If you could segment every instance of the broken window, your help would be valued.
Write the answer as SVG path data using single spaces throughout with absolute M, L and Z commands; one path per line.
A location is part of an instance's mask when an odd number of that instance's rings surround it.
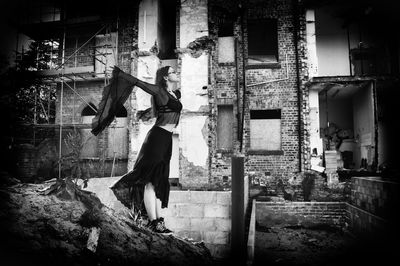
M 116 113 L 116 117 L 110 126 L 108 132 L 108 158 L 128 158 L 128 140 L 127 117 L 127 111 L 124 106 Z
M 218 37 L 232 37 L 233 35 L 233 22 L 231 21 L 225 21 L 221 23 L 220 22 L 218 29 Z
M 159 4 L 159 12 L 158 16 L 159 20 L 158 25 L 158 46 L 159 52 L 158 57 L 163 60 L 164 59 L 177 59 L 175 52 L 176 46 L 176 18 L 177 8 L 175 0 L 167 1 L 163 0 L 158 2 Z
M 81 114 L 85 121 L 82 122 L 85 123 L 91 123 L 91 121 L 88 121 L 83 117 L 94 116 L 96 115 L 96 111 L 94 110 L 97 110 L 96 106 L 92 103 L 91 103 L 82 110 L 82 114 Z M 87 122 L 85 122 L 86 120 Z
M 260 150 L 277 151 L 281 150 L 281 109 L 272 109 L 270 110 L 250 110 L 250 150 Z
M 220 23 L 218 30 L 218 63 L 234 63 L 235 61 L 235 40 L 233 36 L 233 22 L 229 21 L 225 21 L 225 22 Z
M 85 128 L 80 130 L 82 144 L 83 144 L 81 152 L 81 158 L 92 158 L 97 156 L 97 138 L 93 136 L 93 135 L 90 128 Z M 81 114 L 82 118 L 82 123 L 87 124 L 91 124 L 92 120 L 96 114 L 97 110 L 96 106 L 92 103 L 90 103 L 82 110 Z
M 218 40 L 218 63 L 234 63 L 235 61 L 235 42 L 234 37 L 219 37 Z
M 217 145 L 218 149 L 223 150 L 232 150 L 233 146 L 233 124 L 234 120 L 233 111 L 233 106 L 231 105 L 218 105 L 217 129 Z
M 278 56 L 278 48 L 277 19 L 250 19 L 247 26 L 248 38 L 248 64 L 252 65 L 256 64 L 260 64 L 277 63 L 279 59 Z
M 65 46 L 65 53 L 64 58 L 66 59 L 65 63 L 65 67 L 67 68 L 86 67 L 90 67 L 90 71 L 93 71 L 94 61 L 93 52 L 94 40 L 90 40 L 88 43 L 89 38 L 87 34 L 77 35 L 72 33 L 66 37 Z M 78 52 L 76 51 L 80 48 Z

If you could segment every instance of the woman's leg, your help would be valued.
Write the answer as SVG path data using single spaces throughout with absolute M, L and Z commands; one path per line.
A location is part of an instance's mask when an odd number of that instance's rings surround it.
M 158 218 L 157 216 L 156 207 L 157 209 L 156 197 L 154 187 L 151 183 L 147 183 L 144 189 L 144 202 L 145 206 L 148 216 L 149 220 L 152 221 Z
M 161 216 L 162 218 L 161 209 L 161 200 L 157 198 L 156 199 L 156 217 L 158 220 Z

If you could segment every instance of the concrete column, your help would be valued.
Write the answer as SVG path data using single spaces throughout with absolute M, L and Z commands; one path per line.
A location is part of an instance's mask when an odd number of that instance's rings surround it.
M 246 258 L 245 230 L 244 200 L 244 157 L 232 157 L 232 219 L 231 242 L 231 249 L 232 259 L 240 265 L 244 265 Z

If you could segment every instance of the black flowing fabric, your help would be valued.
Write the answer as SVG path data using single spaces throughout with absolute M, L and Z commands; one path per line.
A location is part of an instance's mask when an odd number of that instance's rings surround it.
M 145 210 L 143 200 L 144 188 L 147 183 L 152 183 L 155 189 L 156 198 L 160 199 L 163 208 L 167 208 L 168 204 L 170 188 L 169 179 L 169 166 L 172 153 L 172 133 L 158 126 L 153 126 L 147 134 L 139 153 L 135 164 L 133 170 L 124 175 L 118 182 L 111 187 L 118 200 L 122 202 L 127 207 L 132 209 L 132 202 L 135 210 L 133 211 L 145 214 Z
M 105 128 L 111 124 L 119 110 L 121 109 L 131 93 L 135 84 L 126 80 L 122 78 L 118 75 L 119 69 L 115 68 L 116 69 L 113 73 L 113 77 L 110 84 L 104 87 L 102 96 L 96 116 L 92 119 L 92 134 L 96 136 L 102 132 Z

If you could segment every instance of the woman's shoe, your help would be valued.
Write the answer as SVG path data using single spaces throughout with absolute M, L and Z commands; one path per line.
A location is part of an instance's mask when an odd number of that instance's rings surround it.
M 154 232 L 156 231 L 156 227 L 158 222 L 158 220 L 156 219 L 151 221 L 147 224 L 147 228 Z
M 158 233 L 168 235 L 172 234 L 173 232 L 167 228 L 166 228 L 164 220 L 164 218 L 160 217 L 162 218 L 159 218 L 149 222 L 148 227 L 151 230 L 156 233 Z
M 158 218 L 158 229 L 160 232 L 160 233 L 164 234 L 168 234 L 168 235 L 173 233 L 174 232 L 167 228 L 166 228 L 165 224 L 164 219 L 165 218 L 162 217 Z

